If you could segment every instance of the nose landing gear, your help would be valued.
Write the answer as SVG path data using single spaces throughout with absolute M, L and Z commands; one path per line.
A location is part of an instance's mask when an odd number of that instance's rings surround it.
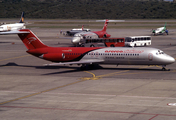
M 166 69 L 166 67 L 165 69 L 166 65 L 162 65 L 162 71 L 170 71 L 170 69 Z

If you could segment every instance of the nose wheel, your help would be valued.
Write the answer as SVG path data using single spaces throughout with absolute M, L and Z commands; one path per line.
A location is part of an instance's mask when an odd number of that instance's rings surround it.
M 167 66 L 165 65 L 162 66 L 162 71 L 170 71 L 170 69 L 166 69 L 165 67 Z

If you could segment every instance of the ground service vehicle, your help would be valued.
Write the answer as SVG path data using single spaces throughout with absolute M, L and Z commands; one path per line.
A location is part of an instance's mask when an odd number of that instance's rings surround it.
M 130 37 L 126 37 L 125 40 L 125 46 L 144 46 L 151 45 L 151 37 L 149 36 L 134 36 Z
M 125 46 L 125 39 L 123 38 L 96 38 L 94 39 L 81 39 L 81 41 L 80 42 L 82 47 L 121 47 Z

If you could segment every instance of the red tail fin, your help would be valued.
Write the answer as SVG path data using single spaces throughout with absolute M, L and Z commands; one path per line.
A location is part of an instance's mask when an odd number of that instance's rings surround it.
M 106 31 L 108 23 L 109 23 L 109 20 L 106 20 L 103 28 L 102 31 Z
M 84 29 L 84 25 L 82 25 L 82 32 Z
M 28 32 L 30 33 L 24 33 L 18 34 L 18 35 L 27 48 L 29 50 L 39 48 L 48 47 L 45 45 L 44 44 L 33 32 L 28 29 L 23 29 L 18 31 Z

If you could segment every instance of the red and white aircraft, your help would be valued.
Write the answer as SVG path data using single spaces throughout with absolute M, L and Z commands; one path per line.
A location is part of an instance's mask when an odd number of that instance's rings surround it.
M 109 38 L 111 35 L 106 32 L 108 23 L 111 22 L 121 22 L 125 20 L 105 20 L 105 24 L 104 25 L 103 29 L 100 31 L 96 31 L 84 32 L 80 32 L 75 34 L 71 41 L 75 46 L 80 46 L 81 43 L 80 42 L 81 39 L 86 38 Z M 99 21 L 104 21 L 104 20 L 96 20 Z
M 86 29 L 85 30 L 84 25 L 82 25 L 82 28 L 77 28 L 76 30 L 76 28 L 69 30 L 71 31 L 62 32 L 63 35 L 69 36 L 73 36 L 78 33 L 83 32 L 90 32 L 92 30 L 88 29 Z
M 59 65 L 72 64 L 76 64 L 84 66 L 87 64 L 91 64 L 95 63 L 102 64 L 113 64 L 120 65 L 118 64 L 127 65 L 162 65 L 164 70 L 165 70 L 164 66 L 171 64 L 175 62 L 174 58 L 166 54 L 162 51 L 158 49 L 154 48 L 144 47 L 107 47 L 103 48 L 93 47 L 50 47 L 44 44 L 33 32 L 28 29 L 22 29 L 18 35 L 27 48 L 27 53 L 31 54 L 35 56 L 49 61 L 55 62 L 57 62 L 49 65 Z

